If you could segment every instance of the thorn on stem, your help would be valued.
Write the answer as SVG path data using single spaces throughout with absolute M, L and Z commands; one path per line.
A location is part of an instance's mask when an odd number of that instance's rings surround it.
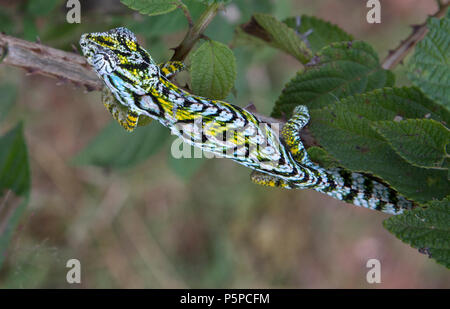
M 72 42 L 71 47 L 74 53 L 79 54 L 80 54 L 78 49 Z
M 84 85 L 85 87 L 86 92 L 91 92 L 95 90 L 95 88 L 87 84 Z
M 255 113 L 257 113 L 257 110 L 255 105 L 251 102 L 245 107 L 243 108 L 250 112 Z

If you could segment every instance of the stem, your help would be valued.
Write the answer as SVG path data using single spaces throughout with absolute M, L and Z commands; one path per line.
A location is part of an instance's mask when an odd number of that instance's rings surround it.
M 401 42 L 399 46 L 393 50 L 392 49 L 382 63 L 382 67 L 387 70 L 395 68 L 406 56 L 415 46 L 420 40 L 422 40 L 428 31 L 427 26 L 427 20 L 422 25 L 413 26 L 413 32 L 405 40 Z M 438 10 L 432 17 L 440 18 L 444 16 L 450 3 L 441 3 Z
M 207 8 L 192 27 L 188 31 L 185 36 L 182 42 L 175 48 L 175 52 L 171 59 L 173 61 L 183 61 L 189 53 L 197 41 L 202 37 L 203 33 L 209 24 L 217 14 L 219 10 L 223 5 L 219 3 L 214 3 Z
M 77 85 L 83 85 L 89 90 L 101 90 L 103 86 L 102 82 L 87 63 L 85 58 L 77 54 L 56 49 L 40 44 L 27 41 L 0 33 L 0 54 L 1 64 L 20 67 L 26 70 L 28 74 L 39 74 L 57 78 L 62 82 L 69 81 Z

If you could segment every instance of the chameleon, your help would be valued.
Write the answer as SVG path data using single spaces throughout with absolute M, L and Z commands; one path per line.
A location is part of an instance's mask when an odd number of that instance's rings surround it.
M 144 125 L 153 120 L 157 120 L 190 145 L 234 161 L 252 169 L 251 179 L 255 184 L 290 189 L 312 189 L 348 203 L 394 215 L 400 214 L 416 206 L 414 202 L 408 199 L 384 182 L 369 174 L 354 172 L 341 168 L 324 168 L 310 159 L 301 139 L 300 132 L 308 123 L 310 118 L 307 106 L 298 105 L 279 133 L 270 124 L 263 121 L 246 109 L 223 101 L 211 99 L 192 94 L 171 82 L 170 78 L 185 67 L 182 62 L 172 61 L 158 65 L 147 51 L 140 46 L 135 35 L 124 26 L 104 32 L 88 33 L 81 35 L 80 44 L 83 55 L 106 86 L 103 91 L 103 103 L 122 127 L 128 131 L 132 131 L 139 125 Z

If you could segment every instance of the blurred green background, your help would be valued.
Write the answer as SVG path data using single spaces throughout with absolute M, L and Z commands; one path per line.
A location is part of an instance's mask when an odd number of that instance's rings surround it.
M 91 92 L 38 75 L 26 75 L 24 71 L 2 65 L 0 69 L 0 83 L 17 87 L 16 103 L 0 132 L 4 133 L 20 120 L 24 120 L 32 177 L 32 190 L 30 202 L 6 254 L 6 260 L 0 271 L 0 287 L 9 288 L 273 288 L 450 288 L 450 275 L 446 269 L 397 239 L 382 227 L 382 221 L 389 216 L 349 205 L 310 190 L 284 190 L 261 187 L 250 183 L 250 170 L 231 161 L 222 159 L 173 159 L 169 151 L 174 137 L 167 134 L 163 146 L 147 160 L 130 168 L 112 169 L 76 164 L 73 159 L 110 122 L 110 116 L 101 103 L 99 92 Z M 184 35 L 187 24 L 180 10 L 162 16 L 146 17 L 133 12 L 118 1 L 81 1 L 81 24 L 67 24 L 65 1 L 56 0 L 36 1 L 0 0 L 0 30 L 33 41 L 38 36 L 43 44 L 70 51 L 82 33 L 106 30 L 119 25 L 126 26 L 137 33 L 143 44 L 159 62 L 167 61 Z M 208 27 L 206 34 L 213 39 L 228 44 L 232 41 L 235 26 L 247 21 L 254 12 L 270 13 L 280 19 L 303 14 L 313 15 L 335 23 L 358 39 L 366 40 L 376 48 L 381 59 L 411 32 L 409 25 L 421 23 L 438 8 L 434 0 L 390 0 L 382 2 L 382 24 L 367 24 L 366 19 L 366 1 L 304 0 L 242 0 L 230 2 Z M 266 48 L 236 47 L 233 51 L 237 59 L 236 94 L 229 96 L 229 101 L 242 107 L 252 102 L 259 112 L 268 116 L 284 85 L 301 68 L 296 60 L 274 49 Z M 66 282 L 66 261 L 73 258 L 81 261 L 83 283 L 71 285 Z M 366 262 L 373 258 L 380 259 L 382 268 L 382 283 L 373 285 L 366 283 Z M 194 18 L 205 9 L 197 0 L 188 0 Z M 395 71 L 398 85 L 408 84 L 400 65 Z

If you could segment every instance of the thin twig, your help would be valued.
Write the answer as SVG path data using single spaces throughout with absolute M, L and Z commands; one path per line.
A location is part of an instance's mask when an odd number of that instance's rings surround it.
M 381 66 L 385 69 L 392 69 L 401 62 L 420 40 L 422 40 L 428 31 L 427 26 L 427 21 L 420 25 L 416 25 L 412 26 L 413 30 L 409 37 L 401 42 L 399 46 L 393 50 L 390 51 L 387 57 L 383 61 Z M 440 5 L 439 9 L 432 17 L 440 18 L 444 16 L 450 3 L 447 2 Z
M 197 41 L 202 37 L 203 33 L 209 24 L 213 19 L 221 8 L 222 8 L 222 4 L 218 3 L 214 3 L 209 6 L 203 13 L 196 22 L 187 32 L 183 40 L 174 50 L 175 52 L 171 59 L 173 61 L 183 61 L 189 53 L 194 46 Z
M 177 7 L 180 8 L 183 12 L 188 22 L 189 28 L 190 30 L 194 25 L 192 17 L 188 8 L 183 2 L 179 1 L 178 0 Z

